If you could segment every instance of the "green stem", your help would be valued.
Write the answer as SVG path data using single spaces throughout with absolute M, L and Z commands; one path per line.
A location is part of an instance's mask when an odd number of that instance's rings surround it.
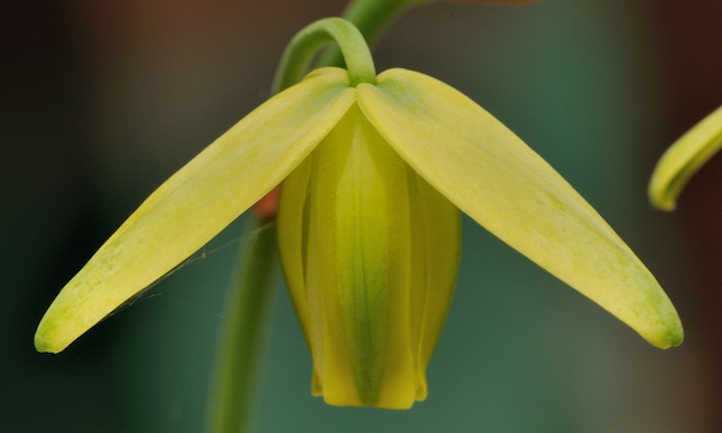
M 376 75 L 374 63 L 369 49 L 363 36 L 355 26 L 345 19 L 333 17 L 319 20 L 305 27 L 294 36 L 287 46 L 283 54 L 273 82 L 272 93 L 280 91 L 300 81 L 306 73 L 308 68 L 317 52 L 329 43 L 334 42 L 338 45 L 347 66 L 350 85 L 355 87 L 360 82 L 375 83 Z
M 226 433 L 247 431 L 255 381 L 269 310 L 276 281 L 276 252 L 277 248 L 275 223 L 271 221 L 263 221 L 251 215 L 243 236 L 248 236 L 242 252 L 243 260 L 228 300 L 225 321 L 222 325 L 222 329 L 214 388 L 209 408 L 209 416 L 207 429 L 209 433 Z
M 354 24 L 366 39 L 369 45 L 374 45 L 385 29 L 412 6 L 421 3 L 426 3 L 430 0 L 355 0 L 349 3 L 342 17 Z M 334 46 L 328 48 L 319 59 L 318 66 L 344 66 L 344 57 L 341 51 L 338 47 Z

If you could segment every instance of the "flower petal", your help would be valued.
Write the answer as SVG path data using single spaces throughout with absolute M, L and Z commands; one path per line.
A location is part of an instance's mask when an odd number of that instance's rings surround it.
M 419 73 L 400 69 L 391 69 L 378 76 L 378 86 L 362 84 L 357 87 L 360 106 L 367 117 L 392 147 L 424 178 L 459 208 L 505 242 L 622 320 L 653 345 L 664 348 L 680 344 L 683 338 L 682 327 L 675 309 L 662 289 L 644 265 L 584 199 L 549 165 L 500 122 L 464 95 L 444 83 Z
M 458 209 L 410 168 L 408 168 L 409 212 L 409 221 L 411 236 L 410 254 L 411 258 L 411 310 L 413 347 L 417 352 L 416 360 L 417 384 L 416 400 L 425 400 L 428 391 L 426 371 L 439 338 L 453 297 L 460 256 L 461 220 Z
M 670 211 L 676 208 L 676 199 L 692 176 L 722 147 L 722 107 L 719 107 L 683 135 L 666 151 L 657 164 L 651 179 L 648 192 L 652 204 L 660 209 Z
M 352 107 L 345 117 L 312 154 L 312 170 L 308 181 L 307 216 L 304 230 L 306 247 L 303 251 L 305 306 L 309 314 L 307 326 L 319 389 L 327 404 L 356 406 L 360 405 L 400 409 L 409 407 L 414 403 L 417 386 L 416 374 L 410 336 L 410 235 L 409 194 L 407 188 L 407 166 L 384 141 L 356 107 Z M 282 196 L 288 193 L 291 178 L 284 182 Z M 304 296 L 294 295 L 294 301 Z
M 300 166 L 283 181 L 277 222 L 279 249 L 287 284 L 314 360 L 312 393 L 335 405 L 365 405 L 389 408 L 407 408 L 427 395 L 426 370 L 450 305 L 458 266 L 460 245 L 460 217 L 457 208 L 414 172 L 383 140 L 357 107 L 352 107 L 336 127 Z
M 36 331 L 35 344 L 38 351 L 57 353 L 113 310 L 176 266 L 208 241 L 287 176 L 331 130 L 355 100 L 354 90 L 348 87 L 345 70 L 329 68 L 315 71 L 304 81 L 275 96 L 257 108 L 215 141 L 155 190 L 103 245 L 80 271 L 63 289 L 49 308 Z

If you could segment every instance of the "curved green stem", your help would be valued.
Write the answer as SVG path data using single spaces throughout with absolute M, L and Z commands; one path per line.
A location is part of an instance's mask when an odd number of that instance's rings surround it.
M 350 3 L 344 12 L 343 17 L 354 24 L 366 39 L 369 44 L 373 45 L 388 26 L 398 17 L 407 11 L 412 6 L 422 3 L 427 3 L 431 0 L 355 0 Z M 323 66 L 344 66 L 344 58 L 339 48 L 334 46 L 327 49 L 319 59 L 318 65 Z
M 654 206 L 662 210 L 670 211 L 675 209 L 677 198 L 693 175 L 711 158 L 722 149 L 722 107 L 719 107 L 694 126 L 668 148 L 657 164 L 648 187 L 649 198 Z
M 305 74 L 315 54 L 328 43 L 335 42 L 340 49 L 348 70 L 350 85 L 355 87 L 360 82 L 375 83 L 376 77 L 375 67 L 370 51 L 362 34 L 354 25 L 345 19 L 333 17 L 319 20 L 305 27 L 296 34 L 289 43 L 283 54 L 273 82 L 272 93 L 276 93 L 300 81 Z

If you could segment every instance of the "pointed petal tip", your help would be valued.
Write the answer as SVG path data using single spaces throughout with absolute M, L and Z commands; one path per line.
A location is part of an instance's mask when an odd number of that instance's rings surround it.
M 667 349 L 679 346 L 684 342 L 684 331 L 681 323 L 678 319 L 675 323 L 673 323 L 661 333 L 653 341 L 652 339 L 648 340 L 652 345 L 660 349 Z
M 36 351 L 40 353 L 47 353 L 56 354 L 62 351 L 65 347 L 60 347 L 53 339 L 48 337 L 44 324 L 44 321 L 42 321 L 38 327 L 34 336 L 34 346 Z
M 642 320 L 641 323 L 647 323 L 647 327 L 636 328 L 637 332 L 651 345 L 659 349 L 667 349 L 679 346 L 684 342 L 684 329 L 678 314 L 670 302 L 665 309 L 656 313 L 655 319 L 649 320 Z
M 81 333 L 74 332 L 73 327 L 68 325 L 67 318 L 63 315 L 58 313 L 58 308 L 51 306 L 40 321 L 34 335 L 34 346 L 36 351 L 40 353 L 46 353 L 57 354 L 61 352 L 75 340 Z

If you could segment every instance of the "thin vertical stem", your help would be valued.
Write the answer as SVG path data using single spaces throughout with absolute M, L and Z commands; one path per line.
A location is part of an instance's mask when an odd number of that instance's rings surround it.
M 225 321 L 222 325 L 220 345 L 214 388 L 210 404 L 207 431 L 211 433 L 235 433 L 247 431 L 252 405 L 252 395 L 255 388 L 259 361 L 268 320 L 270 307 L 277 279 L 277 251 L 275 221 L 263 221 L 251 215 L 245 229 L 246 243 L 241 251 L 242 261 L 227 302 Z

